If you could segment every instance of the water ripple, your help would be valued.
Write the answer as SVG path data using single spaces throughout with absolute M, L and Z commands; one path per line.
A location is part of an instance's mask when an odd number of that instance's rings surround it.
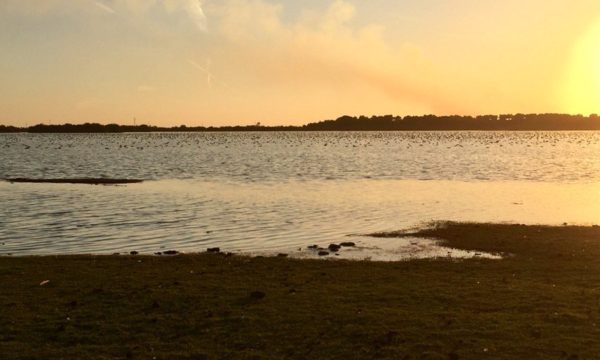
M 191 252 L 203 251 L 208 247 L 220 247 L 226 251 L 293 251 L 311 244 L 325 245 L 346 240 L 348 235 L 408 228 L 430 220 L 506 221 L 557 224 L 564 222 L 594 224 L 600 223 L 600 183 L 564 184 L 532 182 L 483 182 L 392 180 L 301 181 L 278 183 L 226 183 L 192 180 L 162 180 L 124 187 L 50 184 L 18 184 L 0 183 L 0 197 L 4 201 L 0 211 L 0 254 L 18 254 L 105 253 L 136 251 L 151 253 L 168 249 Z
M 112 253 L 135 250 L 149 253 L 162 250 L 199 251 L 215 246 L 231 251 L 292 251 L 310 244 L 325 244 L 343 241 L 347 234 L 397 230 L 430 220 L 508 221 L 559 224 L 565 222 L 600 223 L 600 132 L 334 132 L 326 133 L 273 133 L 172 133 L 134 134 L 0 134 L 0 178 L 66 178 L 99 177 L 148 179 L 144 184 L 121 186 L 102 186 L 55 184 L 12 184 L 0 181 L 0 254 Z

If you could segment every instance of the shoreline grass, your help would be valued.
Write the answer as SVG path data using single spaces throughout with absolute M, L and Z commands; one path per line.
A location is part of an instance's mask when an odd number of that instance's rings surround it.
M 502 260 L 471 259 L 458 261 L 447 259 L 384 262 L 297 260 L 286 258 L 254 258 L 216 254 L 181 255 L 169 257 L 139 256 L 83 256 L 1 257 L 0 264 L 0 359 L 56 358 L 125 359 L 214 359 L 231 358 L 254 359 L 360 359 L 364 358 L 417 359 L 547 358 L 566 359 L 596 358 L 600 349 L 600 227 L 560 227 L 489 224 L 444 223 L 409 235 L 440 239 L 444 245 L 460 249 L 511 254 Z

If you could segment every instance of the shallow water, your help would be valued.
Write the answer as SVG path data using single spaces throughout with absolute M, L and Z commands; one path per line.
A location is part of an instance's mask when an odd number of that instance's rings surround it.
M 170 249 L 193 252 L 216 246 L 225 251 L 256 253 L 281 252 L 303 256 L 298 250 L 312 244 L 324 245 L 349 240 L 372 252 L 343 251 L 340 256 L 353 258 L 376 257 L 383 259 L 391 253 L 421 257 L 418 247 L 426 243 L 404 246 L 400 240 L 373 239 L 355 235 L 414 227 L 431 220 L 456 220 L 558 224 L 567 223 L 600 224 L 599 133 L 489 133 L 483 132 L 417 133 L 261 133 L 72 135 L 68 134 L 36 134 L 0 135 L 0 177 L 67 178 L 72 177 L 145 178 L 151 181 L 127 186 L 104 186 L 61 184 L 15 184 L 0 182 L 0 255 L 128 252 L 132 250 L 149 253 Z M 431 254 L 447 254 L 428 244 Z

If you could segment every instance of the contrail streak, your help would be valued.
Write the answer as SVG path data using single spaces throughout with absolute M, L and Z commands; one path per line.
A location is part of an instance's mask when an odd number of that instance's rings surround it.
M 103 3 L 98 1 L 94 1 L 94 4 L 99 8 L 108 13 L 115 14 L 116 12 L 115 10 Z
M 188 62 L 194 67 L 203 72 L 207 75 L 207 83 L 210 87 L 214 77 L 210 71 L 209 69 L 210 65 L 210 61 L 208 59 L 207 64 L 206 68 L 202 66 L 196 62 L 188 58 Z

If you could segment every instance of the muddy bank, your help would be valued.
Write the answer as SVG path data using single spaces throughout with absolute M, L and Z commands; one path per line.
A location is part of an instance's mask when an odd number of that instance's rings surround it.
M 95 178 L 82 178 L 60 179 L 43 179 L 21 178 L 7 178 L 2 180 L 13 183 L 45 183 L 68 184 L 80 184 L 103 185 L 109 185 L 126 184 L 141 183 L 145 180 L 137 179 L 117 179 Z
M 600 350 L 600 227 L 558 227 L 449 223 L 411 235 L 440 239 L 445 246 L 464 250 L 511 254 L 501 260 L 475 258 L 460 260 L 442 258 L 397 262 L 333 261 L 301 260 L 279 257 L 250 258 L 217 252 L 194 255 L 154 256 L 88 256 L 0 257 L 0 358 L 197 358 L 324 359 L 357 358 L 497 359 L 540 358 L 575 359 L 595 358 Z

